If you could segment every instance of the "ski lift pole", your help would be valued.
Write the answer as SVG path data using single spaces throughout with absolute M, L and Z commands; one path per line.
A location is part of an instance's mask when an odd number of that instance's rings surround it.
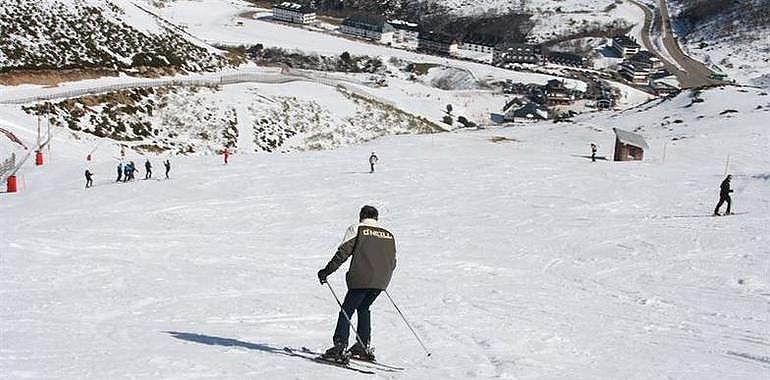
M 337 303 L 340 308 L 341 312 L 345 317 L 349 325 L 349 329 L 351 329 L 355 335 L 357 342 L 361 345 L 362 349 L 368 347 L 363 342 L 358 334 L 356 329 L 353 328 L 353 324 L 350 316 L 348 316 L 343 307 L 342 304 L 328 281 L 325 281 L 326 284 L 331 292 Z
M 727 175 L 729 167 L 730 160 L 730 156 L 728 153 L 726 160 L 725 166 L 724 175 Z
M 431 352 L 427 348 L 421 339 L 413 328 L 403 314 L 390 295 L 386 289 L 385 293 L 399 314 L 413 334 L 422 347 L 426 353 L 429 358 L 431 356 Z
M 99 141 L 101 142 L 97 143 L 95 147 L 88 153 L 87 157 L 87 161 L 89 161 L 92 159 L 92 155 L 95 153 L 101 144 L 103 142 Z

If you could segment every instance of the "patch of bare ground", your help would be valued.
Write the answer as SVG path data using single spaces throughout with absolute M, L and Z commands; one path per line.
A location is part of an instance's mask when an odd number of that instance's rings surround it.
M 55 86 L 60 83 L 105 77 L 113 77 L 118 75 L 118 71 L 110 69 L 76 69 L 54 70 L 45 69 L 47 70 L 27 70 L 13 71 L 0 74 L 0 85 L 14 86 L 16 85 L 29 84 L 49 86 Z
M 70 82 L 107 77 L 116 77 L 122 72 L 130 76 L 148 78 L 155 78 L 183 73 L 183 71 L 173 67 L 138 67 L 129 72 L 105 68 L 54 69 L 28 70 L 8 71 L 10 72 L 0 73 L 0 85 L 12 86 L 28 84 L 55 87 L 64 82 Z M 244 57 L 233 54 L 229 59 L 233 62 L 239 62 L 244 61 Z
M 256 14 L 260 12 L 261 11 L 253 10 L 248 10 L 250 11 L 245 11 L 238 14 L 237 17 L 247 19 L 254 19 Z
M 520 142 L 520 140 L 514 138 L 510 138 L 502 136 L 493 136 L 489 138 L 489 142 L 496 143 L 515 142 Z

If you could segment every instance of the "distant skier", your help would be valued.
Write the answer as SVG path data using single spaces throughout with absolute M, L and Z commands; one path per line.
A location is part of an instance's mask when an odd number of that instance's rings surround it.
M 131 161 L 125 166 L 124 171 L 124 182 L 127 182 L 131 180 L 134 180 L 134 173 L 136 169 L 135 166 L 135 162 Z
M 723 181 L 720 186 L 720 196 L 719 201 L 716 206 L 714 212 L 714 216 L 719 216 L 719 210 L 725 201 L 727 205 L 726 211 L 724 215 L 731 215 L 731 198 L 730 193 L 734 192 L 730 187 L 730 182 L 733 175 L 728 175 Z
M 126 163 L 123 167 L 123 177 L 122 181 L 125 183 L 128 181 L 130 173 L 130 163 Z
M 150 179 L 151 179 L 152 175 L 152 166 L 148 158 L 145 163 L 145 169 L 146 171 L 145 180 Z
M 118 164 L 117 169 L 117 178 L 116 182 L 121 182 L 123 175 L 123 166 L 122 162 Z
M 591 144 L 591 156 L 592 162 L 595 162 L 596 160 L 596 156 L 597 150 L 598 148 L 596 144 L 592 143 Z
M 125 164 L 124 168 L 123 183 L 128 182 L 130 175 L 131 166 L 129 161 L 129 163 Z
M 85 188 L 87 189 L 93 186 L 92 173 L 89 171 L 91 170 L 86 169 L 85 172 L 86 183 Z
M 225 166 L 226 164 L 227 166 L 230 153 L 228 149 L 226 147 L 223 152 L 224 162 Z
M 167 159 L 164 163 L 165 171 L 165 175 L 166 179 L 169 179 L 169 173 L 171 169 L 171 167 L 170 160 Z
M 378 224 L 378 211 L 373 206 L 363 206 L 359 214 L 359 223 L 349 227 L 336 253 L 326 266 L 318 272 L 319 281 L 323 284 L 327 282 L 327 277 L 336 270 L 352 255 L 351 263 L 346 276 L 348 291 L 342 305 L 343 312 L 339 313 L 333 340 L 334 346 L 323 353 L 322 358 L 346 364 L 351 356 L 371 361 L 375 359 L 373 352 L 369 347 L 371 334 L 370 313 L 369 307 L 383 290 L 387 288 L 396 265 L 396 253 L 395 240 L 392 234 Z M 352 318 L 354 312 L 358 312 L 358 321 L 357 332 L 362 342 L 358 342 L 346 352 L 350 329 L 348 318 Z
M 370 168 L 370 173 L 374 173 L 375 169 L 375 165 L 378 161 L 378 158 L 375 153 L 376 152 L 372 152 L 369 158 Z

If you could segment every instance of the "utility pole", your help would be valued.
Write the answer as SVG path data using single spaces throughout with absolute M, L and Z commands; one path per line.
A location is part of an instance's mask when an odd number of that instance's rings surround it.
M 726 176 L 728 172 L 729 164 L 730 160 L 730 156 L 728 153 L 727 157 L 725 167 L 724 175 Z
M 50 120 L 47 120 L 47 128 L 48 144 L 47 144 L 49 156 L 49 160 L 50 160 L 51 144 L 52 143 L 51 128 Z
M 40 115 L 38 115 L 37 120 L 37 139 L 36 150 L 38 151 L 40 150 L 41 142 L 41 120 Z

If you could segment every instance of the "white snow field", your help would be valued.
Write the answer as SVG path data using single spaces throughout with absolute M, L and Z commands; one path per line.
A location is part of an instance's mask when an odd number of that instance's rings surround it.
M 704 91 L 701 103 L 690 104 L 690 94 L 611 117 L 586 118 L 578 124 L 544 124 L 419 136 L 394 136 L 331 151 L 235 155 L 227 167 L 218 156 L 172 157 L 172 179 L 114 184 L 114 153 L 104 147 L 94 155 L 95 188 L 83 190 L 84 157 L 93 145 L 59 133 L 45 167 L 23 167 L 19 194 L 0 194 L 0 370 L 3 379 L 380 379 L 770 379 L 770 154 L 770 98 L 754 89 Z M 378 206 L 382 221 L 398 238 L 398 266 L 389 290 L 434 355 L 427 357 L 384 295 L 373 306 L 373 341 L 381 361 L 406 367 L 404 372 L 364 375 L 281 354 L 283 346 L 321 348 L 329 346 L 337 308 L 330 292 L 315 279 L 363 204 Z M 640 130 L 651 146 L 643 162 L 592 162 L 584 157 L 590 142 L 600 143 L 600 154 L 611 156 L 614 126 Z M 711 218 L 728 153 L 736 216 Z M 373 150 L 382 158 L 375 174 L 368 174 L 366 159 Z M 339 295 L 344 292 L 344 267 L 329 279 Z M 152 157 L 156 177 L 162 176 L 161 157 Z M 729 99 L 735 112 L 720 115 Z M 130 156 L 142 168 L 144 157 Z
M 485 64 L 422 54 L 410 51 L 393 48 L 347 37 L 337 32 L 330 34 L 271 22 L 262 9 L 242 0 L 198 0 L 196 1 L 176 1 L 161 9 L 150 7 L 154 12 L 188 31 L 193 35 L 212 44 L 219 44 L 236 46 L 261 44 L 267 47 L 278 47 L 291 50 L 328 55 L 338 55 L 346 51 L 352 54 L 379 57 L 386 62 L 392 57 L 410 62 L 431 63 L 462 70 L 472 73 L 477 79 L 485 81 L 498 81 L 511 80 L 515 82 L 545 84 L 548 80 L 557 79 L 563 80 L 569 85 L 581 89 L 587 85 L 579 80 L 523 71 L 513 71 Z M 616 82 L 608 82 L 621 91 L 621 103 L 623 107 L 636 105 L 648 99 L 649 95 L 641 91 Z M 623 18 L 633 17 L 633 13 L 627 14 L 627 7 L 623 5 Z M 581 14 L 582 19 L 589 17 Z M 407 99 L 412 102 L 420 100 Z

